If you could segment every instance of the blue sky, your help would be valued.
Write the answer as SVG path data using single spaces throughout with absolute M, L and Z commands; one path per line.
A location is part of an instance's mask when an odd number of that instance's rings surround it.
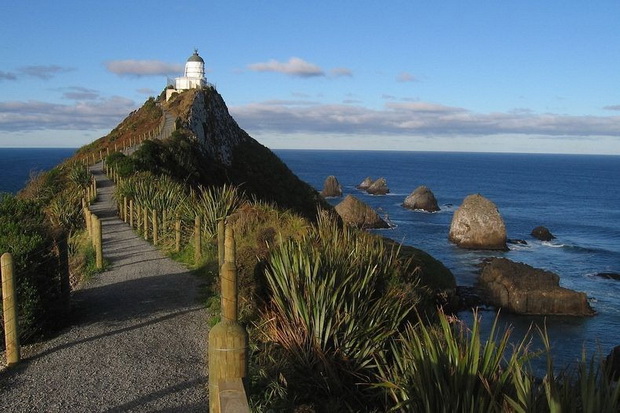
M 206 63 L 208 81 L 216 85 L 241 128 L 270 148 L 366 149 L 620 154 L 620 1 L 612 0 L 591 2 L 543 1 L 337 1 L 300 2 L 275 0 L 266 2 L 234 1 L 74 1 L 6 0 L 1 8 L 4 18 L 0 30 L 0 147 L 78 147 L 106 134 L 149 97 L 161 93 L 168 77 L 180 76 L 186 60 L 196 47 Z

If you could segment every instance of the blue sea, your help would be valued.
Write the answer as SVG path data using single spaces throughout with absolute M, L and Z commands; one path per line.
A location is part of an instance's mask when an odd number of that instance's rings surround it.
M 26 185 L 32 173 L 46 171 L 53 168 L 65 159 L 69 158 L 75 153 L 76 149 L 68 148 L 0 148 L 0 192 L 16 193 Z
M 441 261 L 453 272 L 459 285 L 472 286 L 476 279 L 476 264 L 485 257 L 500 256 L 558 273 L 563 287 L 585 292 L 598 315 L 590 318 L 556 317 L 530 317 L 502 314 L 501 319 L 514 327 L 514 337 L 522 335 L 534 321 L 539 326 L 546 324 L 552 343 L 556 364 L 565 366 L 578 359 L 584 346 L 590 355 L 597 351 L 605 355 L 615 346 L 620 345 L 620 281 L 597 278 L 594 274 L 602 272 L 620 272 L 620 156 L 413 152 L 367 151 L 313 151 L 277 150 L 276 152 L 298 177 L 321 191 L 326 176 L 335 175 L 343 187 L 344 194 L 352 194 L 388 216 L 395 228 L 379 231 L 382 235 L 426 251 Z M 471 251 L 457 248 L 447 240 L 452 215 L 466 196 L 478 192 L 495 203 L 505 222 L 509 238 L 525 240 L 528 245 L 511 245 L 508 252 Z M 433 190 L 442 210 L 436 214 L 408 210 L 401 207 L 405 197 L 422 184 Z M 355 188 L 368 175 L 373 179 L 385 177 L 391 192 L 385 196 L 370 196 Z M 551 242 L 542 242 L 531 237 L 530 232 L 538 225 L 545 225 L 557 238 Z M 489 326 L 495 316 L 495 312 L 482 312 L 483 325 Z M 470 313 L 460 313 L 462 319 L 471 320 Z M 331 204 L 337 204 L 342 199 L 330 199 Z
M 343 186 L 345 194 L 352 194 L 388 216 L 395 228 L 378 231 L 383 235 L 424 250 L 443 262 L 454 274 L 459 285 L 472 286 L 476 278 L 476 264 L 486 256 L 501 256 L 560 274 L 562 286 L 587 293 L 593 307 L 599 314 L 590 318 L 550 317 L 546 319 L 502 314 L 501 321 L 514 327 L 514 338 L 524 333 L 533 321 L 542 326 L 545 322 L 551 338 L 556 365 L 565 366 L 578 359 L 584 346 L 590 354 L 597 351 L 604 355 L 620 342 L 620 282 L 593 277 L 594 273 L 620 271 L 620 157 L 612 156 L 401 152 L 276 150 L 277 155 L 303 180 L 320 190 L 326 177 L 334 174 Z M 510 245 L 511 250 L 503 253 L 462 250 L 448 242 L 448 232 L 453 213 L 466 196 L 478 192 L 496 204 L 506 224 L 509 238 L 526 240 L 528 245 Z M 74 153 L 74 149 L 0 149 L 0 192 L 16 192 L 23 187 L 32 172 L 50 169 Z M 403 201 L 418 185 L 426 185 L 433 191 L 442 210 L 436 214 L 412 211 L 400 207 Z M 370 196 L 354 188 L 367 176 L 386 178 L 391 191 L 387 196 Z M 557 238 L 551 242 L 539 242 L 528 234 L 538 225 L 546 225 Z M 495 312 L 481 312 L 483 324 L 489 326 L 495 316 Z M 471 320 L 469 313 L 460 313 L 463 320 Z M 335 205 L 340 199 L 330 199 Z

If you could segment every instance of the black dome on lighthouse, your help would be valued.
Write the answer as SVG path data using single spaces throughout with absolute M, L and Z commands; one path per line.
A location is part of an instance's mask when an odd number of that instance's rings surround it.
M 195 49 L 193 54 L 187 59 L 187 62 L 197 62 L 204 63 L 204 60 L 198 55 L 198 51 Z

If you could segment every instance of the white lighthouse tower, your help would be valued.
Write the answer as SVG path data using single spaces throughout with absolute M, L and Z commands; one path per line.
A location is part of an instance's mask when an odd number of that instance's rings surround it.
M 175 87 L 166 90 L 166 99 L 168 100 L 174 92 L 180 92 L 191 89 L 198 89 L 203 87 L 207 84 L 205 76 L 204 62 L 203 58 L 199 56 L 197 49 L 195 49 L 193 54 L 188 58 L 185 65 L 184 76 L 175 78 Z

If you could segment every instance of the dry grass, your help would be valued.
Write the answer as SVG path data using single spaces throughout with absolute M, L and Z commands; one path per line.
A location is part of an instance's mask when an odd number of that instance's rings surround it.
M 193 103 L 194 98 L 199 89 L 190 89 L 192 90 L 185 91 L 176 95 L 167 102 L 163 104 L 164 109 L 178 118 L 184 119 L 188 119 L 189 115 L 189 110 Z

